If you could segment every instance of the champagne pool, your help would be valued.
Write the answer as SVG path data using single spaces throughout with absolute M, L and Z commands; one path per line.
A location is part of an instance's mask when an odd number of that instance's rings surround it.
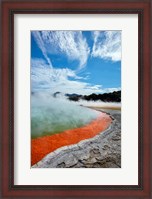
M 82 140 L 91 138 L 103 131 L 109 126 L 112 120 L 107 114 L 100 112 L 81 106 L 77 105 L 73 102 L 71 102 L 65 99 L 59 99 L 51 97 L 46 98 L 40 97 L 36 98 L 32 96 L 31 113 L 31 138 L 32 136 L 31 145 L 31 165 L 34 165 L 48 154 L 61 147 L 70 145 L 75 144 Z
M 65 130 L 76 128 L 83 126 L 91 121 L 96 118 L 99 114 L 97 111 L 91 110 L 87 108 L 77 105 L 72 102 L 70 102 L 67 100 L 55 98 L 51 97 L 53 98 L 48 98 L 47 101 L 41 98 L 42 99 L 32 99 L 31 114 L 31 137 L 34 138 L 40 137 L 42 136 L 51 135 L 62 132 Z

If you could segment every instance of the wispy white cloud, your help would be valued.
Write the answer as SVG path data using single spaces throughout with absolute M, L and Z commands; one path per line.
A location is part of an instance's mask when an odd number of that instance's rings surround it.
M 86 65 L 87 61 L 90 51 L 86 40 L 83 36 L 82 32 L 80 31 L 40 31 L 33 31 L 32 33 L 34 37 L 46 60 L 49 62 L 48 54 L 52 54 L 61 53 L 65 54 L 69 60 L 78 60 L 79 62 L 79 69 L 83 68 Z
M 104 92 L 107 93 L 108 93 L 116 91 L 120 91 L 121 89 L 121 87 L 116 87 L 114 88 L 104 88 Z
M 33 31 L 32 33 L 34 37 L 36 42 L 40 49 L 45 59 L 31 59 L 31 70 L 32 90 L 38 91 L 43 90 L 49 91 L 51 93 L 57 92 L 57 91 L 65 93 L 73 93 L 84 94 L 99 93 L 110 92 L 120 90 L 120 88 L 103 88 L 102 85 L 93 85 L 85 81 L 89 79 L 90 74 L 88 73 L 84 78 L 80 75 L 84 68 L 87 62 L 88 58 L 90 54 L 90 48 L 89 48 L 86 40 L 83 35 L 81 31 Z M 103 59 L 109 59 L 113 61 L 117 61 L 121 60 L 121 35 L 120 31 L 92 31 L 94 41 L 91 54 L 94 57 L 99 57 Z M 60 57 L 60 53 L 66 55 L 69 60 L 78 60 L 80 64 L 78 68 L 82 70 L 73 70 L 62 65 L 63 68 L 54 68 L 50 58 L 52 54 L 56 54 Z
M 98 57 L 104 59 L 115 61 L 120 61 L 121 59 L 121 31 L 95 31 L 94 30 L 93 35 L 94 42 L 91 55 L 94 57 Z
M 38 46 L 40 49 L 44 57 L 50 66 L 51 68 L 52 66 L 52 64 L 50 58 L 49 59 L 48 54 L 44 40 L 43 40 L 41 35 L 39 31 L 32 31 L 32 33 Z
M 49 89 L 52 87 L 53 83 L 55 84 L 59 83 L 60 84 L 66 82 L 69 77 L 73 78 L 74 79 L 82 79 L 82 77 L 77 76 L 75 72 L 75 71 L 72 70 L 67 68 L 58 69 L 52 68 L 54 67 L 50 68 L 49 65 L 42 59 L 32 59 L 31 62 L 31 74 L 32 84 L 32 88 L 45 88 Z
M 83 94 L 100 93 L 108 92 L 112 91 L 117 90 L 117 88 L 113 88 L 103 89 L 101 85 L 93 85 L 89 83 L 82 81 L 81 82 L 82 77 L 76 75 L 76 72 L 70 69 L 66 68 L 61 69 L 50 68 L 49 66 L 44 60 L 40 59 L 32 59 L 31 63 L 32 65 L 31 70 L 32 90 L 35 91 L 43 91 L 45 90 L 51 93 L 54 93 L 58 91 L 64 93 L 74 93 Z M 70 78 L 74 79 L 72 80 L 68 79 Z

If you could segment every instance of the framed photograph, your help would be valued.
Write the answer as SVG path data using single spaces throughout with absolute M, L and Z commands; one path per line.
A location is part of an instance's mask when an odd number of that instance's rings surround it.
M 151 37 L 151 0 L 117 1 L 113 0 L 105 1 L 77 1 L 67 0 L 55 1 L 51 0 L 45 1 L 35 0 L 31 1 L 3 0 L 1 4 L 2 30 L 1 36 L 2 48 L 2 59 L 1 76 L 2 80 L 1 93 L 2 111 L 1 126 L 2 131 L 1 138 L 2 154 L 1 169 L 2 173 L 1 194 L 2 198 L 9 197 L 15 198 L 30 197 L 71 198 L 104 198 L 108 197 L 151 198 L 151 158 L 150 154 L 151 132 L 150 120 L 151 116 L 151 104 L 150 100 L 151 92 L 151 51 L 150 47 Z

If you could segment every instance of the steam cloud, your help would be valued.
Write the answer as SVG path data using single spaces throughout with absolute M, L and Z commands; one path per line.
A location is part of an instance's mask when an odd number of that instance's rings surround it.
M 94 119 L 99 115 L 99 112 L 84 107 L 74 102 L 70 102 L 65 98 L 55 98 L 48 94 L 33 94 L 31 100 L 31 109 L 32 107 L 31 116 L 31 134 L 32 138 L 58 133 L 68 129 L 77 128 L 84 125 L 88 123 Z

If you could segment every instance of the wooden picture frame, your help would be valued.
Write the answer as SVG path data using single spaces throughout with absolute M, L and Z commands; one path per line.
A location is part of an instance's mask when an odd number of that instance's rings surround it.
M 151 118 L 151 103 L 150 99 L 151 95 L 151 72 L 150 61 L 151 50 L 150 46 L 151 38 L 150 36 L 151 32 L 151 0 L 126 0 L 122 1 L 118 0 L 110 0 L 106 1 L 102 0 L 93 0 L 95 1 L 88 0 L 84 1 L 60 0 L 48 0 L 44 1 L 36 0 L 31 1 L 13 0 L 2 0 L 1 5 L 2 15 L 2 31 L 1 35 L 2 49 L 1 59 L 2 57 L 1 77 L 2 81 L 1 88 L 2 115 L 1 122 L 1 143 L 2 155 L 1 168 L 2 180 L 1 182 L 2 198 L 8 197 L 17 198 L 27 197 L 31 198 L 38 197 L 43 198 L 47 197 L 54 198 L 104 198 L 108 197 L 113 198 L 123 197 L 134 198 L 151 198 L 151 167 L 150 169 L 151 161 L 150 150 L 151 138 L 150 140 L 151 126 L 150 120 Z M 139 129 L 138 136 L 138 151 L 139 155 L 138 160 L 138 185 L 88 185 L 72 185 L 42 185 L 14 185 L 14 44 L 14 14 L 48 14 L 50 13 L 71 14 L 75 13 L 84 14 L 84 13 L 91 14 L 138 14 L 139 23 L 138 34 L 139 41 L 138 46 L 139 53 L 138 56 L 138 72 L 139 70 L 138 79 L 138 91 L 139 113 L 138 118 L 139 122 L 138 125 Z

